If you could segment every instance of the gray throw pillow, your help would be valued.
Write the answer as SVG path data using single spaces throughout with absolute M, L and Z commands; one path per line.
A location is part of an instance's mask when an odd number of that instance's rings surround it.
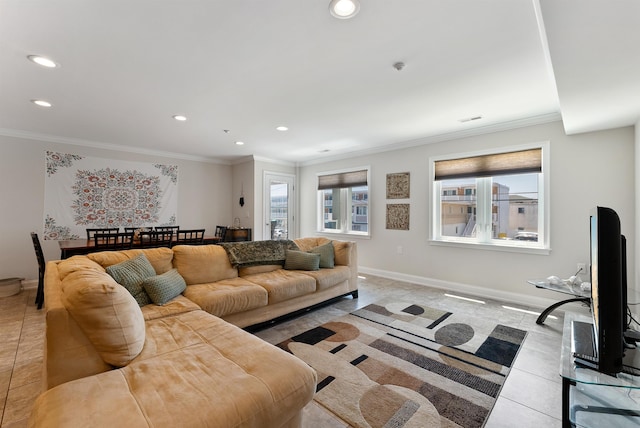
M 114 265 L 107 267 L 106 271 L 111 277 L 129 291 L 140 307 L 151 303 L 151 300 L 143 288 L 142 283 L 145 279 L 156 275 L 155 270 L 143 253 L 136 257 Z
M 311 249 L 312 250 L 307 251 L 310 253 L 319 254 L 320 258 L 319 267 L 322 268 L 334 268 L 335 264 L 334 259 L 334 248 L 332 242 L 327 243 Z
M 163 305 L 183 292 L 186 288 L 186 283 L 182 276 L 178 273 L 177 269 L 173 269 L 165 273 L 145 279 L 142 284 L 145 290 L 153 302 L 158 305 Z
M 319 270 L 320 254 L 309 253 L 301 251 L 287 250 L 284 268 L 288 270 L 309 270 L 307 271 Z

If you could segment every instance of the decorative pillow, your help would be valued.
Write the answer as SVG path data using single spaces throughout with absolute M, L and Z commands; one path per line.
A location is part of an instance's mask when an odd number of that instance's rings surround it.
M 320 254 L 309 253 L 300 251 L 291 250 L 287 250 L 286 253 L 284 268 L 288 270 L 309 270 L 307 271 L 319 270 Z
M 319 254 L 320 258 L 319 267 L 322 268 L 334 268 L 335 263 L 334 262 L 334 249 L 333 244 L 331 241 L 327 243 L 316 247 L 308 251 L 310 253 Z
M 130 363 L 143 350 L 146 334 L 144 317 L 141 309 L 130 293 L 110 276 L 104 272 L 86 269 L 71 273 L 62 282 L 61 301 L 105 362 L 117 367 L 123 367 Z
M 186 288 L 186 283 L 182 276 L 178 273 L 177 269 L 173 269 L 163 274 L 147 278 L 142 282 L 142 286 L 153 302 L 158 305 L 163 305 L 183 292 Z
M 106 272 L 111 276 L 121 285 L 129 291 L 139 305 L 142 306 L 151 303 L 151 300 L 143 288 L 142 283 L 145 279 L 156 275 L 156 272 L 144 254 L 141 254 L 136 257 L 108 267 L 106 268 Z

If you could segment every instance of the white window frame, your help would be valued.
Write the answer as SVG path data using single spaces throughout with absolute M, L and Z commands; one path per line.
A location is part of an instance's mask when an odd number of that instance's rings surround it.
M 519 252 L 539 254 L 549 254 L 551 250 L 550 241 L 550 167 L 549 141 L 521 145 L 504 147 L 494 149 L 429 157 L 429 199 L 432 203 L 432 208 L 429 212 L 429 244 L 434 245 L 439 245 L 512 252 Z M 436 161 L 512 152 L 538 148 L 542 149 L 542 171 L 539 175 L 538 182 L 538 241 L 525 241 L 494 239 L 491 236 L 491 192 L 492 178 L 476 178 L 477 188 L 477 213 L 478 235 L 474 238 L 450 236 L 442 236 L 441 231 L 441 182 L 435 180 L 435 165 Z M 484 201 L 480 199 L 482 191 L 489 195 Z
M 353 172 L 367 170 L 367 191 L 368 195 L 367 199 L 368 225 L 366 232 L 352 230 L 351 214 L 352 208 L 352 192 L 351 188 L 344 188 L 340 189 L 340 222 L 342 227 L 339 229 L 326 229 L 324 226 L 324 203 L 322 190 L 317 190 L 317 224 L 316 233 L 335 235 L 345 235 L 367 237 L 371 236 L 372 221 L 371 216 L 372 211 L 371 206 L 371 171 L 370 166 L 362 166 L 360 167 L 348 168 L 344 169 L 320 172 L 316 174 L 316 185 L 320 176 Z

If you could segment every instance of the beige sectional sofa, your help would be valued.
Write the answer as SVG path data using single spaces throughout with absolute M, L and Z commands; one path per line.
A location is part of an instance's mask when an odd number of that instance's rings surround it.
M 48 263 L 45 276 L 46 327 L 44 392 L 36 401 L 29 422 L 31 427 L 111 427 L 115 426 L 150 427 L 300 427 L 302 408 L 313 398 L 317 374 L 304 362 L 239 328 L 254 325 L 350 292 L 357 298 L 357 249 L 355 243 L 317 238 L 303 238 L 294 241 L 302 254 L 331 243 L 335 267 L 316 270 L 283 269 L 282 264 L 262 260 L 256 264 L 232 264 L 231 249 L 216 245 L 184 246 L 96 253 Z M 153 304 L 139 305 L 130 292 L 107 273 L 107 269 L 140 256 L 144 255 L 159 278 L 176 269 L 187 287 L 181 294 L 161 305 Z

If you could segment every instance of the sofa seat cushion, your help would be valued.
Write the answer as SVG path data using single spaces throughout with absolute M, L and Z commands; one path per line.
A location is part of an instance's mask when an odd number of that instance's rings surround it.
M 200 310 L 201 308 L 195 303 L 182 295 L 180 295 L 163 305 L 162 306 L 153 304 L 146 305 L 141 308 L 144 319 L 146 321 L 157 319 L 192 311 Z
M 191 285 L 184 291 L 184 296 L 198 305 L 202 309 L 211 314 L 221 317 L 226 315 L 245 311 L 268 305 L 268 293 L 264 288 L 243 278 L 232 278 L 211 283 Z
M 117 264 L 144 254 L 155 270 L 156 274 L 162 274 L 172 269 L 173 252 L 170 248 L 162 247 L 157 248 L 139 249 L 116 251 L 106 251 L 87 254 L 86 258 L 94 261 L 105 268 L 112 265 Z
M 238 276 L 237 269 L 233 268 L 230 263 L 225 250 L 219 245 L 180 245 L 173 247 L 174 257 L 174 266 L 182 276 L 188 285 L 210 283 L 225 279 L 230 279 Z
M 127 367 L 62 384 L 44 393 L 37 399 L 29 421 L 29 426 L 48 427 L 106 427 L 126 426 L 149 427 L 278 427 L 295 417 L 314 395 L 316 382 L 315 372 L 303 361 L 244 331 L 202 311 L 195 311 L 176 316 L 179 320 L 168 325 L 168 319 L 158 320 L 157 325 L 167 324 L 167 328 L 149 334 L 166 336 L 165 342 L 176 341 L 176 349 L 152 358 L 138 359 Z M 189 337 L 192 343 L 178 343 L 181 337 Z
M 322 269 L 315 271 L 300 271 L 300 273 L 313 277 L 317 283 L 317 290 L 324 290 L 350 279 L 351 271 L 349 267 L 345 266 L 337 266 L 331 269 Z
M 245 279 L 266 289 L 268 293 L 268 303 L 272 304 L 288 300 L 297 297 L 312 293 L 316 291 L 316 280 L 312 277 L 296 271 L 291 271 L 280 269 L 278 270 L 250 275 L 243 277 Z

